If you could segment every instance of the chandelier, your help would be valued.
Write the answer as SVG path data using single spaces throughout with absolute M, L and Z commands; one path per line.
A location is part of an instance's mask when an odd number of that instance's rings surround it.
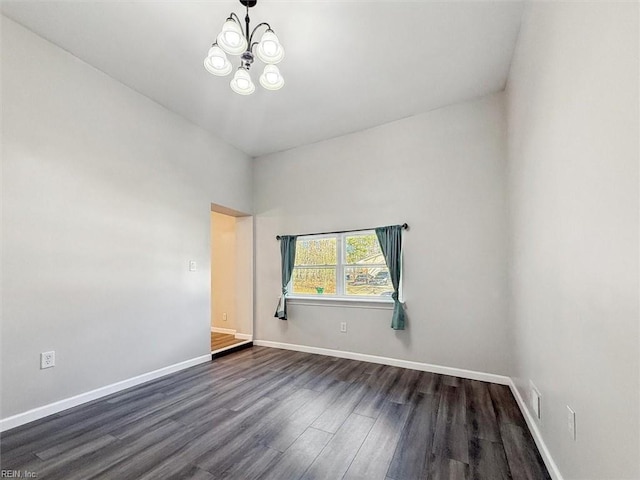
M 235 92 L 242 95 L 251 95 L 255 90 L 255 86 L 249 74 L 250 69 L 256 57 L 266 65 L 259 79 L 260 84 L 267 90 L 278 90 L 285 84 L 277 65 L 284 57 L 284 50 L 271 26 L 264 21 L 250 31 L 249 8 L 254 7 L 258 0 L 239 0 L 242 5 L 246 7 L 245 26 L 244 32 L 242 23 L 236 13 L 231 13 L 223 25 L 222 30 L 209 50 L 204 62 L 205 69 L 212 74 L 218 76 L 227 76 L 233 69 L 232 65 L 226 55 L 240 55 L 240 63 L 230 83 L 231 89 Z M 254 42 L 254 36 L 260 27 L 267 27 L 258 42 Z

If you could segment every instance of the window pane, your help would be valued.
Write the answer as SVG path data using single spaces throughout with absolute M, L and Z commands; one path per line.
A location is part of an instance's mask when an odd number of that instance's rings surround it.
M 336 268 L 294 268 L 292 279 L 292 289 L 294 294 L 310 294 L 319 295 L 336 294 Z
M 346 245 L 345 250 L 345 259 L 347 264 L 366 263 L 385 264 L 385 262 L 375 233 L 368 234 L 362 234 L 346 236 L 345 241 Z
M 308 265 L 336 265 L 337 261 L 336 238 L 305 239 L 298 239 L 296 245 L 296 251 L 295 266 Z
M 375 296 L 390 297 L 393 292 L 393 287 L 390 280 L 388 267 L 379 265 L 368 265 L 364 264 L 361 266 L 345 268 L 345 289 L 347 295 L 364 296 Z

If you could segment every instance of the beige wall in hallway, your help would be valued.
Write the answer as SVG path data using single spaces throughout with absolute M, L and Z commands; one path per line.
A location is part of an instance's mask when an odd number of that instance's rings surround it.
M 236 218 L 212 211 L 211 216 L 211 285 L 212 289 L 211 298 L 211 325 L 216 327 L 236 330 L 236 258 Z M 227 317 L 226 321 L 222 318 L 226 312 Z

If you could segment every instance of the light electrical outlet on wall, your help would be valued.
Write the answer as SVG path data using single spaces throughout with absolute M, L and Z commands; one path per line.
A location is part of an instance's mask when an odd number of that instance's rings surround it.
M 47 352 L 42 352 L 40 355 L 40 368 L 43 369 L 51 368 L 55 366 L 55 351 L 51 351 Z
M 530 402 L 532 411 L 536 419 L 541 419 L 541 395 L 539 391 L 531 381 L 530 383 Z
M 341 322 L 340 325 L 340 332 L 342 333 L 346 333 L 347 331 L 347 322 Z
M 574 411 L 567 405 L 567 426 L 569 434 L 571 439 L 575 441 L 576 439 L 576 415 Z

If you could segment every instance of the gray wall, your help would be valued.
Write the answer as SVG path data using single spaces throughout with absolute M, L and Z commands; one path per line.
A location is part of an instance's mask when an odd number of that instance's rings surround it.
M 501 94 L 442 109 L 339 138 L 255 159 L 254 177 L 256 226 L 256 339 L 358 352 L 506 375 L 510 364 L 506 333 L 507 247 L 505 188 L 506 160 L 506 132 Z M 404 292 L 409 320 L 405 332 L 390 330 L 390 310 L 299 305 L 292 305 L 288 322 L 273 318 L 280 287 L 280 254 L 275 235 L 377 226 L 408 222 L 411 228 L 404 236 Z M 339 333 L 339 322 L 348 321 L 348 334 Z
M 209 353 L 210 243 L 209 223 L 211 202 L 242 211 L 251 211 L 251 160 L 245 155 L 11 21 L 2 18 L 3 184 L 3 221 L 2 418 L 67 397 Z M 56 350 L 57 367 L 39 371 L 39 352 Z M 188 272 L 188 260 L 198 261 L 198 272 Z
M 638 79 L 638 3 L 607 2 L 577 3 L 534 2 L 526 12 L 508 85 L 510 215 L 512 236 L 511 269 L 511 326 L 515 351 L 516 383 L 526 399 L 530 379 L 543 394 L 541 432 L 565 479 L 640 479 L 639 411 L 640 407 L 638 301 L 639 198 L 638 153 L 639 112 Z M 574 443 L 568 433 L 566 404 L 577 413 L 577 439 Z

